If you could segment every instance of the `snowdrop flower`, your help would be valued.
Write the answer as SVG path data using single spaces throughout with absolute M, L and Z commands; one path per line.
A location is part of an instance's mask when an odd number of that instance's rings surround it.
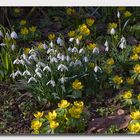
M 21 56 L 21 59 L 22 57 L 25 61 L 27 58 L 27 56 L 23 53 Z
M 47 85 L 51 84 L 53 88 L 54 86 L 55 88 L 55 81 L 53 80 L 51 80 L 48 82 L 47 82 L 46 86 Z
M 49 48 L 47 51 L 47 54 L 52 53 L 54 53 L 54 49 Z
M 50 63 L 54 63 L 53 62 L 57 63 L 58 61 L 56 57 L 53 57 L 50 59 Z
M 11 76 L 9 77 L 13 77 L 11 78 L 15 79 L 15 73 L 13 73 L 9 75 Z
M 54 46 L 53 42 L 51 40 L 50 45 L 50 47 L 53 48 Z
M 68 51 L 71 52 L 72 48 L 70 47 L 69 46 Z
M 120 41 L 120 43 L 119 48 L 123 49 L 126 48 L 126 40 L 123 36 Z
M 69 41 L 72 42 L 73 42 L 74 38 L 70 38 Z
M 59 37 L 58 36 L 57 43 L 58 45 L 63 46 L 64 45 L 64 41 Z
M 63 55 L 61 55 L 61 61 L 64 61 L 65 60 L 65 56 Z
M 83 60 L 85 63 L 88 62 L 88 58 L 85 56 L 83 59 Z
M 76 42 L 76 44 L 79 45 L 80 43 L 79 39 L 77 37 Z
M 94 72 L 98 72 L 96 71 L 101 70 L 101 68 L 100 67 L 96 65 L 94 68 Z
M 61 53 L 58 53 L 57 56 L 58 59 L 61 59 Z
M 68 69 L 65 65 L 61 64 L 58 66 L 58 70 L 61 70 L 61 72 L 66 70 L 67 72 L 68 70 Z
M 20 62 L 21 65 L 25 65 L 25 63 L 23 59 L 21 59 Z
M 83 48 L 82 47 L 79 51 L 79 54 L 84 54 L 85 52 Z
M 37 71 L 36 74 L 39 78 L 42 78 L 42 74 L 41 73 Z
M 99 54 L 99 48 L 95 47 L 93 50 L 93 53 Z
M 116 31 L 115 30 L 113 27 L 110 32 L 111 35 L 114 35 Z
M 66 61 L 69 62 L 70 60 L 70 58 L 67 54 L 66 59 Z
M 118 10 L 117 15 L 117 16 L 120 20 L 120 12 Z
M 37 59 L 36 55 L 30 55 L 28 59 L 31 60 L 37 61 Z
M 23 72 L 23 76 L 27 75 L 30 76 L 31 75 L 29 71 L 27 70 Z
M 14 30 L 11 34 L 11 38 L 13 39 L 17 39 L 18 37 L 16 32 Z
M 14 60 L 13 63 L 14 64 L 20 64 L 20 60 L 18 58 Z
M 109 51 L 109 47 L 107 39 L 104 45 L 105 47 L 105 51 L 108 52 Z
M 36 67 L 43 67 L 43 69 L 46 65 L 42 62 L 38 62 L 36 65 Z
M 71 53 L 78 53 L 78 49 L 75 47 L 74 48 L 73 47 L 71 51 L 73 52 Z
M 51 72 L 51 68 L 49 66 L 45 66 L 43 70 L 43 71 L 47 71 L 46 70 L 50 72 Z
M 28 83 L 32 82 L 36 82 L 37 84 L 37 80 L 33 77 L 31 77 L 28 81 Z
M 69 65 L 70 67 L 75 66 L 75 64 L 72 60 Z
M 68 78 L 67 77 L 63 77 L 58 80 L 63 84 L 67 81 Z
M 0 37 L 3 37 L 3 34 L 1 30 L 0 31 Z
M 38 66 L 35 70 L 35 73 L 39 72 L 43 72 L 42 71 Z
M 16 48 L 14 44 L 12 44 L 11 49 L 12 51 L 16 49 L 14 48 Z
M 35 50 L 32 48 L 29 52 L 29 54 L 35 53 Z
M 22 75 L 21 71 L 17 70 L 15 73 L 15 77 L 19 75 L 22 76 Z
M 6 44 L 5 43 L 1 43 L 0 46 L 6 46 Z
M 44 49 L 48 49 L 48 47 L 45 43 L 43 44 L 42 44 Z
M 80 65 L 81 67 L 82 63 L 80 60 L 76 60 L 75 63 L 75 65 Z

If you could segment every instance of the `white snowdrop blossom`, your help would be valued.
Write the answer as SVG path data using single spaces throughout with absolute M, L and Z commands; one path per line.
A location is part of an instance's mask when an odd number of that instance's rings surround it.
M 74 38 L 70 38 L 69 41 L 69 42 L 73 42 Z
M 110 32 L 111 35 L 114 35 L 116 32 L 114 28 L 112 28 Z
M 80 65 L 81 67 L 82 63 L 80 60 L 76 60 L 75 63 L 75 65 Z
M 92 52 L 93 52 L 93 55 L 94 53 L 99 54 L 99 48 L 95 47 Z
M 29 77 L 28 83 L 32 82 L 36 82 L 37 84 L 37 80 L 33 77 L 31 77 L 30 79 Z
M 126 48 L 126 40 L 122 35 L 122 39 L 121 37 L 119 48 L 123 49 Z
M 78 38 L 76 39 L 76 43 L 79 47 L 80 42 Z
M 48 81 L 46 85 L 48 86 L 49 84 L 53 87 L 55 87 L 55 85 L 56 85 L 54 80 L 50 80 L 49 83 Z
M 100 67 L 96 65 L 94 68 L 94 72 L 98 72 L 96 71 L 101 70 L 101 68 Z
M 11 76 L 9 77 L 13 77 L 11 78 L 15 79 L 15 73 L 13 73 L 9 75 Z
M 27 70 L 25 71 L 24 71 L 22 75 L 25 76 L 26 75 L 30 76 L 32 74 Z
M 109 45 L 107 39 L 104 45 L 105 47 L 105 51 L 108 52 L 109 50 Z
M 117 18 L 121 19 L 120 18 L 120 13 L 121 12 L 117 11 Z
M 41 73 L 37 71 L 36 74 L 39 78 L 42 78 L 42 74 Z
M 67 81 L 68 77 L 62 77 L 58 80 L 63 84 Z
M 43 69 L 46 65 L 42 62 L 38 62 L 36 65 L 36 67 L 43 67 Z
M 3 33 L 0 29 L 0 37 L 3 37 Z
M 1 43 L 0 46 L 6 46 L 6 44 L 5 43 Z
M 71 46 L 70 48 L 69 46 L 68 51 L 71 52 L 72 50 Z
M 79 54 L 85 54 L 85 51 L 82 47 L 79 51 Z
M 85 63 L 88 62 L 88 58 L 85 56 L 83 59 L 83 60 Z
M 53 57 L 50 59 L 50 63 L 54 63 L 53 62 L 57 63 L 58 61 L 56 57 Z
M 16 32 L 14 31 L 12 31 L 11 36 L 12 39 L 17 39 L 18 37 Z
M 45 66 L 43 69 L 43 71 L 47 71 L 46 70 L 50 72 L 51 72 L 51 68 L 49 66 Z
M 13 63 L 14 64 L 20 64 L 20 58 L 19 60 L 18 58 L 14 60 Z
M 50 45 L 50 47 L 53 48 L 54 46 L 53 42 L 51 40 Z
M 73 47 L 71 51 L 73 53 L 78 53 L 78 49 L 75 47 Z
M 64 41 L 59 37 L 58 36 L 57 43 L 58 45 L 63 46 L 64 45 Z
M 44 43 L 45 44 L 42 44 L 44 49 L 46 49 L 44 50 L 48 49 L 48 46 Z
M 68 71 L 68 69 L 65 65 L 61 64 L 58 66 L 58 70 L 62 71 L 60 72 L 64 71 Z
M 14 49 L 15 51 L 15 47 L 16 48 L 14 44 L 12 44 L 11 47 L 12 52 Z
M 22 76 L 22 75 L 21 71 L 17 70 L 15 73 L 15 77 L 19 75 Z
M 66 61 L 69 62 L 71 60 L 69 55 L 66 56 Z

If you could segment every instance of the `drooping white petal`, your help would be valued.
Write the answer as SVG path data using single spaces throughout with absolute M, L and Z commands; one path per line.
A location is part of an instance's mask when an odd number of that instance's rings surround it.
M 37 82 L 37 81 L 34 77 L 30 77 L 32 78 L 29 78 L 28 83 L 33 82 Z
M 51 68 L 49 66 L 45 66 L 43 70 L 43 71 L 47 71 L 46 70 L 50 72 L 51 72 Z
M 11 38 L 13 39 L 17 39 L 18 37 L 16 32 L 14 30 L 11 34 Z

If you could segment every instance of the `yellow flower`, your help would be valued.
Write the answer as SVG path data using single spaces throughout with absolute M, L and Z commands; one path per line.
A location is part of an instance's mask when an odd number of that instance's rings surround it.
M 67 8 L 66 11 L 67 14 L 70 15 L 75 13 L 75 9 L 73 8 Z
M 129 78 L 126 79 L 128 84 L 133 85 L 134 83 L 134 79 L 129 77 Z
M 88 65 L 90 68 L 94 68 L 95 64 L 93 62 L 89 62 Z
M 107 60 L 107 64 L 109 65 L 113 65 L 114 64 L 114 60 L 115 59 L 111 58 Z
M 87 25 L 83 24 L 81 25 L 79 25 L 79 30 L 81 33 L 81 34 L 85 35 L 89 35 L 90 34 L 90 30 L 88 29 Z
M 50 128 L 52 129 L 56 129 L 59 125 L 59 123 L 55 121 L 51 121 L 50 124 Z
M 53 112 L 49 112 L 48 115 L 44 116 L 50 121 L 55 120 L 57 116 L 57 114 L 55 110 Z
M 29 32 L 29 30 L 25 27 L 20 30 L 21 35 L 27 35 Z
M 68 34 L 69 37 L 74 37 L 75 35 L 75 31 L 69 31 Z
M 31 128 L 35 130 L 37 130 L 42 126 L 42 122 L 41 122 L 38 120 L 33 120 L 31 123 Z
M 35 118 L 41 118 L 44 114 L 44 112 L 38 112 L 34 114 L 33 114 Z
M 80 114 L 81 114 L 83 109 L 81 108 L 79 108 L 75 106 L 73 106 L 73 107 L 69 109 L 69 114 L 70 112 L 71 117 L 78 118 L 80 118 Z
M 18 14 L 20 13 L 20 8 L 15 8 L 14 11 L 17 15 Z
M 140 101 L 140 93 L 137 97 L 138 101 Z
M 82 35 L 78 35 L 77 37 L 76 35 L 76 39 L 82 40 L 83 36 Z
M 137 61 L 139 58 L 138 54 L 134 53 L 136 54 L 131 55 L 130 58 L 132 60 Z
M 132 118 L 130 119 L 136 120 L 140 119 L 140 111 L 134 111 L 136 112 L 131 112 L 130 117 Z
M 54 40 L 55 39 L 55 35 L 56 34 L 52 33 L 48 35 L 48 37 L 50 40 Z
M 129 11 L 126 11 L 124 14 L 124 17 L 129 17 L 133 14 Z
M 129 124 L 128 128 L 130 132 L 137 133 L 139 133 L 140 131 L 140 123 L 138 122 L 133 123 Z
M 114 83 L 119 85 L 119 84 L 123 83 L 123 81 L 122 77 L 121 77 L 117 75 L 113 78 L 113 81 Z
M 91 43 L 87 46 L 89 50 L 93 50 L 96 46 L 96 44 L 95 43 Z
M 126 9 L 126 7 L 118 7 L 118 10 L 121 11 L 125 11 Z
M 75 101 L 74 104 L 77 108 L 82 108 L 83 110 L 84 105 L 83 101 Z
M 139 54 L 140 52 L 140 45 L 136 46 L 134 46 L 133 49 L 133 53 L 135 54 Z
M 60 101 L 62 102 L 58 103 L 58 107 L 61 108 L 66 108 L 71 104 L 66 100 L 62 100 Z
M 34 33 L 36 30 L 36 28 L 37 27 L 33 26 L 29 28 L 30 31 Z
M 21 20 L 20 23 L 20 25 L 26 25 L 27 21 L 25 20 Z
M 73 89 L 78 90 L 83 89 L 83 87 L 84 87 L 80 81 L 76 79 L 72 84 Z
M 136 64 L 134 67 L 134 72 L 138 74 L 140 74 L 140 64 Z
M 38 43 L 37 47 L 39 47 L 37 48 L 41 50 L 42 49 L 44 49 L 44 48 L 42 43 Z
M 34 134 L 39 134 L 39 131 L 37 130 L 35 130 L 31 133 Z
M 89 19 L 86 19 L 86 22 L 88 26 L 92 26 L 94 24 L 95 20 L 91 18 L 87 18 Z
M 132 92 L 130 91 L 125 91 L 122 97 L 125 99 L 130 99 L 132 96 Z
M 104 68 L 105 72 L 108 74 L 110 74 L 112 71 L 112 67 L 108 65 L 107 64 Z
M 30 48 L 24 48 L 24 52 L 27 56 L 28 52 L 29 54 Z
M 117 27 L 117 23 L 109 23 L 108 26 L 109 29 L 113 29 L 112 28 L 116 29 Z

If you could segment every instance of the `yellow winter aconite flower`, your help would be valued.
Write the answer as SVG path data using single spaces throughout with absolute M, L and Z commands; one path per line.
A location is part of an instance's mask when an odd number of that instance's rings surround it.
M 75 9 L 73 8 L 67 8 L 66 11 L 67 14 L 70 15 L 75 13 Z
M 75 35 L 75 31 L 69 31 L 68 34 L 69 37 L 74 37 Z
M 108 74 L 110 74 L 112 71 L 112 67 L 110 65 L 106 65 L 104 68 L 105 72 Z
M 79 30 L 81 34 L 85 35 L 89 35 L 90 34 L 90 30 L 88 28 L 86 24 L 81 24 L 83 25 L 79 25 Z
M 117 23 L 116 23 L 112 22 L 114 23 L 109 23 L 108 26 L 109 29 L 113 29 L 112 28 L 116 29 L 117 27 Z
M 20 25 L 26 25 L 27 23 L 27 21 L 25 20 L 21 20 L 20 23 Z
M 138 54 L 134 53 L 136 54 L 132 54 L 130 57 L 131 60 L 137 61 L 139 58 Z
M 34 33 L 36 30 L 36 28 L 37 27 L 33 26 L 29 28 L 30 31 Z
M 77 108 L 82 108 L 83 110 L 84 105 L 83 101 L 75 101 L 74 104 Z
M 62 100 L 60 101 L 62 102 L 58 103 L 58 107 L 61 108 L 66 108 L 71 104 L 66 100 Z
M 48 115 L 44 116 L 50 121 L 55 120 L 57 116 L 57 114 L 55 110 L 53 112 L 49 112 Z
M 71 117 L 78 118 L 80 118 L 80 114 L 82 113 L 82 108 L 75 106 L 71 106 L 73 107 L 69 109 L 69 114 L 70 112 Z
M 29 54 L 30 48 L 24 48 L 24 52 L 27 56 L 28 52 Z
M 33 114 L 35 118 L 41 118 L 44 114 L 44 112 L 38 112 L 34 114 Z
M 107 58 L 107 64 L 109 65 L 113 65 L 114 63 L 114 59 L 113 58 L 109 58 L 108 60 Z
M 33 120 L 31 123 L 31 128 L 35 130 L 37 130 L 42 126 L 42 122 L 41 122 L 38 120 Z
M 133 14 L 129 11 L 126 11 L 124 14 L 124 17 L 129 17 Z
M 113 81 L 114 83 L 119 85 L 119 84 L 123 83 L 123 81 L 122 77 L 121 77 L 117 75 L 113 78 Z
M 14 12 L 17 14 L 21 13 L 20 12 L 20 8 L 14 8 Z
M 37 130 L 35 130 L 31 133 L 34 134 L 39 134 L 39 131 Z
M 129 78 L 126 79 L 127 83 L 131 85 L 135 84 L 134 83 L 134 79 L 129 77 Z
M 134 72 L 138 74 L 140 74 L 140 64 L 136 64 L 134 67 Z
M 139 54 L 140 52 L 140 45 L 136 46 L 134 46 L 133 51 L 134 54 Z
M 44 49 L 43 45 L 40 41 L 40 43 L 38 43 L 37 47 L 39 48 L 37 49 L 41 49 L 39 50 Z
M 72 84 L 73 89 L 78 90 L 83 89 L 84 86 L 82 84 L 77 78 Z
M 22 27 L 20 31 L 21 35 L 26 35 L 30 32 L 29 31 L 25 26 L 23 29 Z
M 82 35 L 78 35 L 77 34 L 76 39 L 82 40 L 83 36 Z
M 138 101 L 140 101 L 140 93 L 137 97 Z
M 86 18 L 86 23 L 88 26 L 92 26 L 94 24 L 95 20 L 92 18 L 88 18 L 87 20 Z
M 56 129 L 59 125 L 59 123 L 55 121 L 51 121 L 50 124 L 50 128 L 52 129 Z
M 130 117 L 132 118 L 130 119 L 136 120 L 140 119 L 140 111 L 134 111 L 136 112 L 131 112 Z
M 90 68 L 94 68 L 95 64 L 93 62 L 89 62 L 88 65 Z
M 90 50 L 93 50 L 96 46 L 96 44 L 95 43 L 91 43 L 86 47 Z
M 55 35 L 56 34 L 52 33 L 48 35 L 48 37 L 50 40 L 54 40 L 55 39 Z
M 128 128 L 130 132 L 137 133 L 139 133 L 140 131 L 140 123 L 138 122 L 133 123 L 129 124 Z
M 122 97 L 125 99 L 130 99 L 132 96 L 132 92 L 130 91 L 125 91 Z

